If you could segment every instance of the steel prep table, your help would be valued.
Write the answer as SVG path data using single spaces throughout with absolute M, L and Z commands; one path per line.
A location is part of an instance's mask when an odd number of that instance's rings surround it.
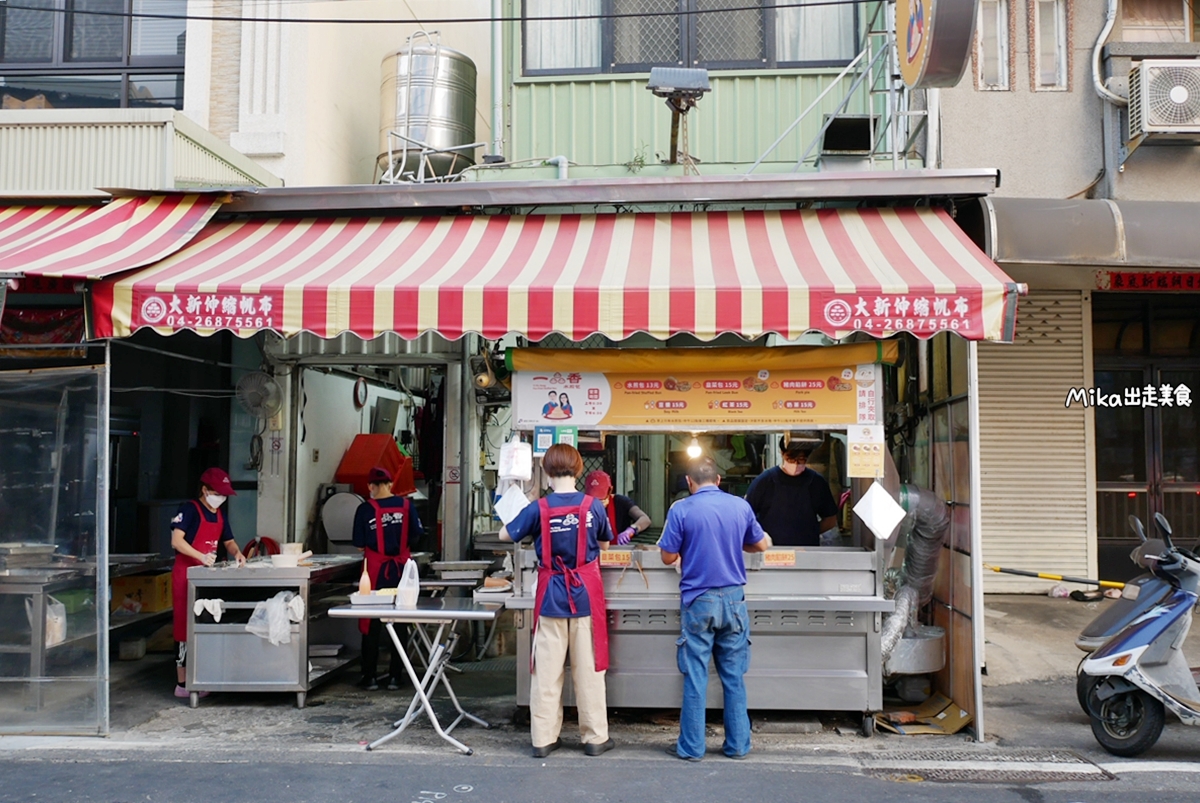
M 822 547 L 818 548 L 774 548 L 765 553 L 743 553 L 748 575 L 746 602 L 751 622 L 752 658 L 746 681 L 749 708 L 760 710 L 818 710 L 859 712 L 864 715 L 882 709 L 881 618 L 895 607 L 893 601 L 883 597 L 882 553 L 854 547 Z M 605 679 L 609 707 L 658 708 L 682 697 L 682 676 L 677 668 L 675 643 L 680 634 L 679 577 L 675 567 L 662 565 L 659 549 L 616 547 L 602 553 L 602 574 L 608 606 L 610 665 Z M 530 690 L 529 658 L 536 557 L 530 546 L 515 549 L 514 595 L 505 602 L 514 611 L 517 634 L 517 704 L 528 706 Z M 722 707 L 721 685 L 711 668 L 707 707 Z M 569 672 L 564 684 L 564 705 L 575 704 Z
M 307 691 L 359 657 L 357 631 L 326 616 L 330 607 L 347 604 L 347 594 L 361 573 L 362 559 L 356 555 L 314 555 L 309 559 L 313 565 L 291 568 L 273 567 L 269 560 L 255 560 L 252 565 L 235 568 L 229 563 L 188 569 L 188 640 L 187 683 L 191 707 L 197 707 L 200 691 L 238 692 L 295 692 L 297 707 L 304 708 Z M 287 589 L 304 599 L 305 619 L 291 625 L 291 642 L 277 645 L 244 629 L 247 619 L 257 603 Z M 196 599 L 222 599 L 226 613 L 217 624 L 209 613 L 194 614 Z M 309 644 L 342 643 L 342 650 L 333 657 L 309 657 Z

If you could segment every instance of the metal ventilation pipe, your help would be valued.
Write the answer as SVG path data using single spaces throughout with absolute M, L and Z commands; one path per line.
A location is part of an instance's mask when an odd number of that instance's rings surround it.
M 900 504 L 909 514 L 911 529 L 908 535 L 902 571 L 901 587 L 895 598 L 896 609 L 885 622 L 881 636 L 881 653 L 885 662 L 914 619 L 919 608 L 930 601 L 941 550 L 950 527 L 950 517 L 946 503 L 931 490 L 912 485 L 902 485 L 900 491 Z

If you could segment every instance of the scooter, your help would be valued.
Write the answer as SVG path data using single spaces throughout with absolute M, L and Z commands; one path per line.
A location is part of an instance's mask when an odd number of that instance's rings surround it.
M 1141 754 L 1157 742 L 1165 723 L 1165 710 L 1169 709 L 1186 725 L 1200 725 L 1200 691 L 1182 652 L 1200 590 L 1200 560 L 1190 551 L 1173 545 L 1169 523 L 1158 513 L 1155 521 L 1164 539 L 1147 540 L 1142 522 L 1132 515 L 1129 522 L 1142 543 L 1133 554 L 1136 563 L 1170 584 L 1170 592 L 1152 608 L 1138 617 L 1081 663 L 1081 673 L 1099 679 L 1087 689 L 1085 708 L 1091 720 L 1092 733 L 1103 748 L 1114 755 L 1130 757 Z

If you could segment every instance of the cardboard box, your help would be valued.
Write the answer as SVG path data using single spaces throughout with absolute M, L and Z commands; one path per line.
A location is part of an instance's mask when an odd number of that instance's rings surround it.
M 172 595 L 171 572 L 153 575 L 134 575 L 115 578 L 112 583 L 111 608 L 112 612 L 123 611 L 130 613 L 152 613 L 172 609 Z

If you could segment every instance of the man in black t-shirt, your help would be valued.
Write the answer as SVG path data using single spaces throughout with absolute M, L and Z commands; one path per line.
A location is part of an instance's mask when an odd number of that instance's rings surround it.
M 782 465 L 763 472 L 750 485 L 746 498 L 764 531 L 770 535 L 775 546 L 819 546 L 821 533 L 836 526 L 838 509 L 827 481 L 815 471 L 807 469 L 807 459 L 812 449 L 809 443 L 792 441 L 784 448 Z

